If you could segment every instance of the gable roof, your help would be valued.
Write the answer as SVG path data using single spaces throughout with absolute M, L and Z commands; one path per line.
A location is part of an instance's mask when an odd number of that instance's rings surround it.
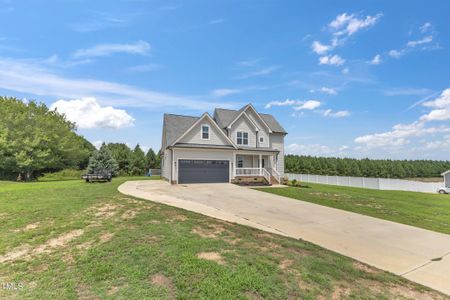
M 245 106 L 239 110 L 233 110 L 220 108 L 216 108 L 214 113 L 214 117 L 219 127 L 224 128 L 228 127 L 239 115 L 247 106 Z M 272 115 L 268 114 L 258 113 L 261 118 L 274 133 L 279 133 L 288 134 L 285 130 Z
M 187 116 L 171 114 L 164 114 L 163 127 L 164 132 L 163 137 L 163 145 L 171 145 L 178 139 L 195 123 L 201 118 L 199 117 Z
M 221 133 L 224 138 L 231 144 L 233 148 L 237 148 L 237 147 L 234 143 L 222 130 L 208 113 L 204 113 L 201 117 L 198 118 L 190 117 L 195 119 L 193 123 L 186 129 L 182 133 L 182 134 L 178 136 L 175 140 L 170 142 L 166 144 L 166 148 L 168 146 L 172 146 L 177 143 L 197 125 L 200 124 L 201 120 L 208 119 L 212 125 L 212 126 L 216 127 L 217 131 Z M 173 126 L 173 127 L 178 129 L 180 127 L 178 126 Z M 186 123 L 182 125 L 185 125 L 189 122 L 186 122 Z

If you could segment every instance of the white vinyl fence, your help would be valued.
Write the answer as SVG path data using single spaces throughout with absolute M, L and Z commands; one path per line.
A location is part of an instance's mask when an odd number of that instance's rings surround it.
M 342 186 L 346 186 L 364 188 L 383 190 L 393 190 L 408 191 L 432 193 L 436 193 L 439 187 L 441 187 L 445 184 L 442 182 L 423 182 L 406 180 L 383 178 L 354 177 L 342 176 L 315 175 L 307 174 L 296 174 L 286 173 L 287 178 L 291 180 L 295 179 L 302 182 L 307 182 Z

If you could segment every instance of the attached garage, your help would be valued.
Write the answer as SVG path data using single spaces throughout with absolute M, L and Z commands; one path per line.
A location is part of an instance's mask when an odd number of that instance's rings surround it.
M 179 159 L 178 178 L 178 183 L 225 183 L 229 182 L 229 176 L 230 172 L 229 167 L 229 160 L 208 160 L 186 159 Z

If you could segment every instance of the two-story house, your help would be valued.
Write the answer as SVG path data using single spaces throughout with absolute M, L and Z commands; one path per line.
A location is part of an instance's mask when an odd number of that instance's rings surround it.
M 213 117 L 206 113 L 199 117 L 168 114 L 164 115 L 162 138 L 162 150 L 161 173 L 163 178 L 172 183 L 204 183 L 235 182 L 245 180 L 256 180 L 261 179 L 268 184 L 279 183 L 284 174 L 284 138 L 287 133 L 284 129 L 272 115 L 259 113 L 249 104 L 238 110 L 232 110 L 216 108 Z

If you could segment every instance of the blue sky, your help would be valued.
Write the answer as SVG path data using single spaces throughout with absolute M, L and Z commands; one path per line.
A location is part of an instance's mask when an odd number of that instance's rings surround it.
M 26 1 L 0 0 L 0 94 L 41 101 L 61 111 L 78 124 L 78 132 L 93 142 L 125 142 L 132 146 L 138 143 L 145 147 L 160 148 L 163 112 L 198 115 L 217 107 L 239 108 L 250 101 L 261 112 L 274 114 L 289 133 L 285 140 L 288 153 L 352 157 L 450 159 L 450 1 L 399 1 L 343 1 L 339 3 L 328 1 L 147 1 L 143 0 L 101 1 Z

